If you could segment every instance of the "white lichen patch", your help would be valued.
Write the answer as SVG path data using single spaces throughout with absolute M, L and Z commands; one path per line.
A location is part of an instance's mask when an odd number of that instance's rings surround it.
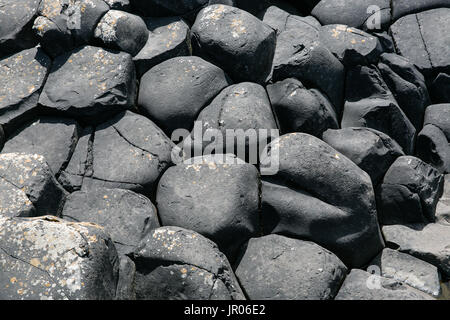
M 117 37 L 116 33 L 119 20 L 124 19 L 127 17 L 125 13 L 121 11 L 115 10 L 109 10 L 103 17 L 100 21 L 96 28 L 94 33 L 96 37 L 102 39 L 105 43 L 116 41 Z

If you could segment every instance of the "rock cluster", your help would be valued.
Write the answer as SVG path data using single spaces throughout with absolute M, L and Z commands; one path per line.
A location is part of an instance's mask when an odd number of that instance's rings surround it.
M 450 59 L 450 2 L 446 0 L 263 0 L 0 0 L 0 299 L 95 299 L 292 300 L 430 300 L 447 298 L 443 289 L 450 284 Z

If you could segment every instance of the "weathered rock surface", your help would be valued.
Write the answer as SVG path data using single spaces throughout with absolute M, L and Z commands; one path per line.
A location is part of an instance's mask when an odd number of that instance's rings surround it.
M 259 83 L 264 83 L 270 75 L 273 57 L 275 52 L 276 41 L 276 34 L 273 29 L 252 15 L 240 9 L 224 5 L 211 5 L 202 10 L 198 15 L 196 21 L 192 27 L 192 38 L 194 53 L 201 56 L 224 69 L 227 74 L 236 82 L 243 82 L 247 81 Z
M 6 131 L 12 131 L 29 117 L 35 110 L 37 106 L 40 93 L 51 65 L 51 60 L 40 48 L 37 47 L 25 50 L 1 60 L 0 61 L 0 123 Z
M 167 226 L 177 226 L 193 230 L 216 242 L 221 251 L 225 253 L 229 259 L 233 259 L 239 247 L 258 232 L 259 220 L 258 210 L 259 206 L 259 174 L 256 168 L 249 164 L 237 164 L 231 165 L 205 161 L 201 163 L 187 164 L 180 164 L 167 170 L 159 182 L 156 201 L 162 225 Z
M 0 217 L 0 285 L 2 289 L 0 293 L 0 299 L 5 300 L 93 300 L 114 299 L 118 272 L 118 260 L 115 248 L 109 237 L 101 228 L 94 224 L 82 223 L 72 223 L 50 216 L 36 218 L 10 218 Z
M 426 225 L 422 224 L 384 226 L 382 230 L 385 237 L 387 246 L 408 254 L 427 262 L 437 267 L 446 278 L 450 277 L 450 231 L 450 227 L 440 224 L 431 223 Z
M 437 203 L 443 192 L 444 177 L 435 169 L 418 158 L 410 156 L 402 156 L 397 159 L 388 170 L 381 183 L 377 191 L 377 205 L 380 222 L 385 225 L 398 224 L 435 222 L 435 212 Z
M 207 299 L 232 300 L 241 300 L 245 298 L 231 267 L 225 255 L 219 251 L 214 243 L 196 232 L 177 227 L 162 227 L 151 231 L 141 242 L 141 246 L 133 253 L 133 259 L 136 264 L 136 275 L 135 279 L 136 297 L 140 299 L 183 299 L 202 300 Z
M 306 299 L 321 300 L 333 299 L 337 292 L 345 276 L 347 270 L 345 266 L 334 254 L 311 242 L 287 238 L 279 235 L 271 235 L 263 237 L 251 239 L 244 248 L 243 255 L 236 269 L 236 275 L 249 298 L 253 300 L 302 300 Z
M 19 153 L 38 154 L 44 156 L 50 168 L 57 177 L 68 163 L 76 146 L 81 129 L 77 122 L 69 118 L 52 117 L 44 116 L 24 125 L 12 134 L 2 149 L 1 153 Z
M 127 53 L 111 51 L 91 46 L 84 46 L 57 57 L 54 61 L 46 83 L 38 102 L 47 108 L 61 112 L 90 123 L 97 123 L 102 120 L 126 109 L 130 109 L 134 105 L 136 94 L 136 78 L 135 71 L 131 56 Z M 61 83 L 66 84 L 61 87 Z
M 34 154 L 9 153 L 3 154 L 0 154 L 0 176 L 2 183 L 2 187 L 12 194 L 1 196 L 2 204 L 2 212 L 8 216 L 29 216 L 34 215 L 38 216 L 49 215 L 59 216 L 67 194 L 57 181 L 43 156 Z M 36 208 L 33 211 L 32 207 Z
M 119 254 L 127 254 L 132 252 L 138 245 L 141 239 L 151 230 L 160 227 L 156 210 L 150 200 L 143 196 L 128 190 L 116 189 L 108 189 L 98 188 L 91 191 L 77 191 L 68 196 L 62 212 L 62 218 L 69 221 L 78 222 L 91 222 L 102 226 L 109 235 L 114 243 Z
M 375 275 L 359 269 L 353 269 L 346 278 L 336 297 L 336 300 L 433 300 L 432 297 L 424 293 L 396 280 Z

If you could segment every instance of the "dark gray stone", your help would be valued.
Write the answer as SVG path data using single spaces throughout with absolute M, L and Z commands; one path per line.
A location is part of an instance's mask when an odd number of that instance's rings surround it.
M 378 67 L 383 78 L 393 94 L 400 107 L 417 130 L 420 131 L 423 125 L 423 119 L 425 110 L 431 103 L 424 77 L 418 70 L 409 60 L 398 55 L 385 53 L 381 55 Z
M 304 213 L 304 220 L 310 224 L 310 228 L 299 229 L 301 237 L 317 243 L 336 254 L 347 266 L 362 266 L 369 262 L 384 246 L 377 219 L 375 197 L 370 177 L 348 158 L 317 138 L 304 133 L 293 133 L 282 136 L 271 144 L 270 158 L 278 154 L 279 162 L 279 172 L 269 178 L 272 183 L 284 185 L 306 193 L 305 198 L 312 197 L 316 198 L 302 204 L 300 199 L 297 203 L 303 208 L 296 214 Z M 279 215 L 284 216 L 284 208 L 290 209 L 288 203 L 281 203 Z M 314 214 L 319 207 L 324 209 L 325 213 L 320 212 L 323 216 Z M 360 247 L 364 247 L 364 251 L 354 251 Z M 278 201 L 275 199 L 275 209 Z M 262 163 L 267 163 L 263 158 Z
M 118 273 L 118 257 L 113 244 L 108 235 L 99 227 L 94 224 L 80 223 L 70 223 L 52 216 L 37 218 L 8 218 L 0 217 L 0 285 L 2 289 L 0 293 L 0 300 L 109 300 L 114 298 Z
M 162 173 L 171 163 L 171 152 L 173 144 L 161 130 L 152 122 L 143 116 L 126 111 L 95 128 L 95 132 L 88 128 L 81 138 L 67 167 L 60 177 L 61 183 L 69 190 L 78 190 L 82 188 L 86 190 L 91 190 L 99 187 L 129 189 L 151 195 L 155 192 L 156 183 Z
M 111 51 L 96 47 L 86 46 L 74 50 L 55 59 L 42 93 L 38 102 L 45 107 L 65 113 L 89 123 L 96 123 L 134 105 L 136 94 L 136 79 L 134 66 L 131 56 L 127 53 Z
M 437 297 L 441 294 L 440 277 L 438 270 L 436 267 L 424 261 L 418 259 L 410 255 L 386 248 L 369 264 L 372 266 L 377 266 L 381 272 L 381 276 L 402 282 L 410 286 L 433 296 Z
M 343 128 L 350 127 L 368 127 L 383 132 L 395 140 L 403 149 L 406 154 L 411 154 L 414 150 L 414 141 L 416 130 L 407 117 L 398 105 L 392 93 L 387 86 L 377 68 L 372 66 L 358 66 L 347 69 L 345 105 L 341 125 Z
M 99 188 L 88 191 L 78 191 L 73 193 L 67 197 L 62 214 L 62 218 L 69 221 L 80 222 L 90 222 L 95 223 L 105 228 L 105 230 L 111 237 L 119 254 L 127 254 L 132 252 L 137 246 L 142 238 L 151 230 L 160 227 L 156 210 L 150 200 L 143 196 L 128 190 L 116 189 L 107 189 Z
M 120 255 L 118 282 L 116 288 L 115 299 L 120 300 L 136 300 L 136 296 L 134 284 L 135 280 L 136 267 L 134 263 L 128 256 L 124 255 Z
M 430 89 L 433 100 L 439 103 L 450 103 L 450 72 L 446 73 L 439 73 L 435 79 L 433 81 Z
M 280 127 L 281 133 L 302 132 L 307 133 L 321 138 L 323 132 L 331 128 L 336 130 L 339 126 L 336 113 L 333 106 L 326 96 L 316 89 L 307 90 L 302 83 L 295 79 L 291 78 L 267 86 L 267 90 L 272 106 L 274 112 L 278 120 Z
M 44 84 L 49 69 L 51 64 L 51 60 L 39 47 L 26 50 L 20 52 L 7 58 L 0 60 L 0 124 L 4 127 L 5 131 L 13 131 L 26 120 L 30 115 L 34 113 L 38 103 L 39 95 Z
M 243 255 L 236 269 L 236 275 L 246 293 L 251 300 L 326 300 L 334 298 L 345 276 L 347 268 L 334 254 L 311 242 L 287 238 L 279 235 L 271 235 L 263 237 L 251 239 L 243 249 Z
M 265 83 L 270 74 L 272 62 L 274 56 L 276 43 L 276 34 L 274 30 L 254 16 L 243 10 L 229 6 L 223 5 L 213 5 L 205 8 L 198 15 L 196 21 L 192 27 L 192 38 L 194 53 L 201 56 L 222 68 L 235 82 L 243 82 L 247 81 L 259 83 Z
M 450 28 L 447 22 L 450 18 L 450 8 L 442 8 L 438 9 L 434 9 L 415 14 L 411 14 L 403 17 L 398 20 L 391 26 L 390 31 L 396 44 L 396 47 L 399 54 L 407 58 L 419 68 L 419 70 L 427 76 L 431 76 L 433 73 L 450 70 Z
M 327 130 L 323 135 L 323 141 L 324 141 L 350 159 L 369 175 L 374 185 L 378 184 L 397 157 L 404 155 L 402 148 L 392 139 L 384 133 L 373 129 L 367 128 L 350 127 L 337 130 Z
M 441 223 L 450 226 L 450 174 L 446 174 L 444 180 L 445 180 L 444 185 L 444 192 L 437 205 L 436 210 L 436 219 L 438 223 Z
M 449 249 L 450 243 L 450 227 L 445 225 L 434 223 L 423 225 L 425 224 L 399 225 L 383 226 L 382 231 L 386 240 L 386 244 L 390 247 L 413 256 L 436 266 L 445 277 L 450 278 L 450 253 Z
M 13 133 L 4 146 L 2 153 L 19 153 L 38 154 L 44 156 L 52 172 L 58 177 L 60 173 L 68 163 L 76 146 L 81 129 L 76 121 L 69 118 L 49 117 L 44 116 L 39 118 L 32 122 L 26 124 Z
M 410 156 L 401 156 L 391 165 L 377 191 L 377 204 L 379 217 L 381 224 L 386 225 L 410 223 L 435 222 L 435 212 L 437 203 L 443 192 L 443 186 L 444 180 L 442 175 L 435 169 L 418 158 Z
M 36 38 L 32 29 L 33 20 L 38 11 L 40 0 L 14 0 L 16 1 L 3 0 L 0 4 L 0 25 L 2 26 L 0 30 L 0 58 L 23 50 L 34 46 L 38 43 L 38 38 Z
M 40 38 L 40 42 L 44 49 L 50 56 L 54 58 L 81 45 L 86 44 L 91 40 L 94 34 L 94 30 L 101 17 L 111 8 L 102 0 L 74 0 L 70 1 L 64 0 L 42 0 L 39 9 L 39 15 L 34 22 L 33 29 Z
M 383 51 L 383 47 L 377 37 L 358 29 L 339 24 L 323 26 L 320 30 L 320 39 L 335 56 L 346 66 L 371 64 L 377 62 L 380 55 Z
M 30 201 L 35 208 L 35 216 L 49 215 L 58 216 L 65 201 L 66 193 L 57 181 L 43 156 L 34 154 L 10 153 L 5 154 L 0 154 L 0 178 L 12 185 L 17 189 L 23 192 L 15 191 L 21 202 L 27 206 L 31 208 Z M 28 214 L 14 214 L 15 207 L 6 208 L 8 216 L 22 215 L 29 216 L 32 211 Z M 12 194 L 6 196 L 6 199 L 10 198 L 14 199 L 16 197 Z M 11 202 L 5 202 L 11 206 L 15 206 L 16 201 Z M 24 200 L 25 195 L 29 201 Z M 5 199 L 2 195 L 2 201 Z
M 133 259 L 136 264 L 136 271 L 135 286 L 137 299 L 180 299 L 187 300 L 223 299 L 244 300 L 245 298 L 226 256 L 218 250 L 216 244 L 195 232 L 177 227 L 162 227 L 152 231 L 141 242 L 141 246 L 133 253 Z
M 198 114 L 221 90 L 231 84 L 225 73 L 221 69 L 198 57 L 177 57 L 166 61 L 150 69 L 141 79 L 138 104 L 146 114 L 170 136 L 173 131 L 180 128 L 191 129 Z
M 159 216 L 163 226 L 177 226 L 193 230 L 207 237 L 216 242 L 221 251 L 225 253 L 229 259 L 233 260 L 238 249 L 242 244 L 258 232 L 259 218 L 258 212 L 259 206 L 259 174 L 256 168 L 249 164 L 235 164 L 231 165 L 205 161 L 197 164 L 192 160 L 193 164 L 180 164 L 167 170 L 159 182 L 156 199 Z
M 99 40 L 106 47 L 126 52 L 134 56 L 143 48 L 147 41 L 149 34 L 149 32 L 143 19 L 139 16 L 122 11 L 116 10 L 110 10 L 102 17 L 94 32 L 95 38 Z
M 144 20 L 149 31 L 148 40 L 142 49 L 133 59 L 136 66 L 137 73 L 139 78 L 154 66 L 169 59 L 180 56 L 190 56 L 192 51 L 189 26 L 179 17 L 166 17 L 164 18 L 147 18 Z
M 433 300 L 432 297 L 422 292 L 400 282 L 396 280 L 375 275 L 365 271 L 354 268 L 346 278 L 336 297 L 336 300 Z

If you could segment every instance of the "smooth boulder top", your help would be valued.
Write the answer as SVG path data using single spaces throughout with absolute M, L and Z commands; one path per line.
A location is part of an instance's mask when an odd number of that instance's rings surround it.
M 0 278 L 0 300 L 93 300 L 114 299 L 118 272 L 118 260 L 116 250 L 108 235 L 98 225 L 86 223 L 71 223 L 52 216 L 36 218 L 8 218 L 0 217 Z
M 160 179 L 156 199 L 158 212 L 163 226 L 178 226 L 198 232 L 216 242 L 221 251 L 225 253 L 229 259 L 233 260 L 240 245 L 253 236 L 257 234 L 259 222 L 258 210 L 259 206 L 259 173 L 255 166 L 246 163 L 229 165 L 203 161 L 202 163 L 182 164 L 169 168 Z
M 264 237 L 251 239 L 244 248 L 243 254 L 236 269 L 236 275 L 246 293 L 251 300 L 302 300 L 306 299 L 319 300 L 333 299 L 348 270 L 345 266 L 334 254 L 311 242 L 287 238 L 279 235 L 270 235 Z
M 195 120 L 199 113 L 217 94 L 231 83 L 226 74 L 221 69 L 199 57 L 191 56 L 193 57 L 177 57 L 166 61 L 150 69 L 141 79 L 140 86 L 138 103 L 143 112 L 147 115 L 170 136 L 174 130 L 182 128 L 189 130 L 193 127 Z
M 38 47 L 36 47 L 19 52 L 4 59 L 0 60 L 0 125 L 3 125 L 8 132 L 12 130 L 24 121 L 29 113 L 33 111 L 37 106 L 39 95 L 43 86 L 49 70 L 51 66 L 51 59 Z
M 117 251 L 121 254 L 127 254 L 132 252 L 138 245 L 141 239 L 152 229 L 159 227 L 159 223 L 156 209 L 149 199 L 143 196 L 128 190 L 99 188 L 87 192 L 83 191 L 78 191 L 71 194 L 67 197 L 62 213 L 62 218 L 69 221 L 76 222 L 92 222 L 104 227 L 106 232 L 111 236 L 112 240 L 115 244 Z
M 108 47 L 126 52 L 134 56 L 143 48 L 147 41 L 149 32 L 143 19 L 136 15 L 117 10 L 109 10 L 101 19 L 94 32 L 95 37 L 101 41 L 107 47 Z
M 439 128 L 445 135 L 450 142 L 450 104 L 438 104 L 434 105 L 431 105 L 426 108 L 425 113 L 424 125 L 430 124 L 435 126 Z
M 322 140 L 334 148 L 345 155 L 367 173 L 370 175 L 372 181 L 375 186 L 380 182 L 389 168 L 397 157 L 404 155 L 402 148 L 391 138 L 385 134 L 379 131 L 373 129 L 360 127 L 351 127 L 335 130 L 330 129 L 324 132 Z
M 200 8 L 205 5 L 207 5 L 209 0 L 131 0 L 131 4 L 141 13 L 145 16 L 152 16 L 156 17 L 167 16 L 180 16 L 189 14 L 193 13 Z
M 201 56 L 224 69 L 231 78 L 236 82 L 240 82 L 249 81 L 259 83 L 265 83 L 270 74 L 272 62 L 274 55 L 276 43 L 276 34 L 274 30 L 254 16 L 243 10 L 233 7 L 225 5 L 211 5 L 200 11 L 192 28 L 194 53 Z

